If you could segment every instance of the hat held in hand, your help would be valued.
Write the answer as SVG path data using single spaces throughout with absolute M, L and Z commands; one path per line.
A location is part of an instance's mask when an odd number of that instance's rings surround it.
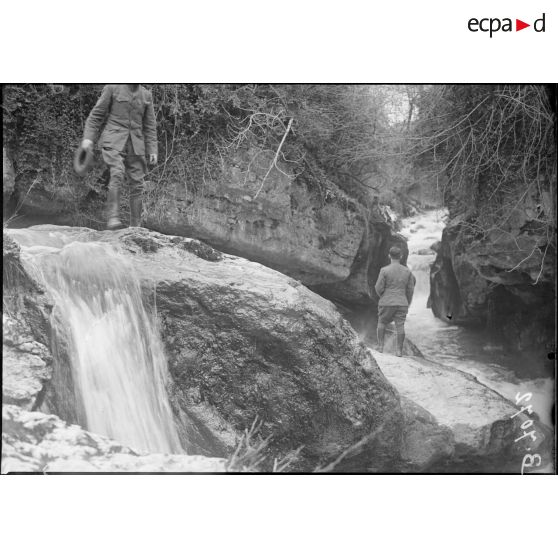
M 73 166 L 75 171 L 79 176 L 84 177 L 93 164 L 94 156 L 92 145 L 84 147 L 82 143 L 76 150 L 74 155 Z

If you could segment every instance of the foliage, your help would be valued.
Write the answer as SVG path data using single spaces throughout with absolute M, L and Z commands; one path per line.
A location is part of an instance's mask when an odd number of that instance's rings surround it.
M 453 214 L 463 214 L 463 221 L 481 231 L 503 226 L 526 195 L 534 197 L 545 210 L 534 218 L 547 233 L 555 220 L 550 185 L 556 172 L 556 156 L 553 133 L 553 116 L 544 87 L 511 85 L 389 86 L 302 84 L 158 84 L 151 86 L 157 115 L 160 162 L 150 173 L 146 201 L 151 210 L 163 216 L 173 204 L 175 184 L 180 184 L 194 197 L 201 196 L 206 182 L 217 180 L 239 153 L 250 153 L 251 159 L 242 163 L 245 176 L 256 168 L 261 191 L 270 172 L 280 172 L 319 188 L 324 200 L 337 186 L 366 205 L 376 201 L 390 204 L 404 214 L 410 198 L 425 198 L 425 191 L 436 203 L 436 188 L 440 189 Z M 22 85 L 3 86 L 3 139 L 16 168 L 16 189 L 20 198 L 30 189 L 40 189 L 74 215 L 77 224 L 102 225 L 102 207 L 108 175 L 98 155 L 96 168 L 84 179 L 76 177 L 71 168 L 73 152 L 80 140 L 85 120 L 100 93 L 101 85 Z
M 272 169 L 294 178 L 301 175 L 319 185 L 332 178 L 351 195 L 359 194 L 359 174 L 373 166 L 369 150 L 377 131 L 386 121 L 380 96 L 377 89 L 367 86 L 246 84 L 242 85 L 179 85 L 157 86 L 153 88 L 155 101 L 159 107 L 160 141 L 164 155 L 162 170 L 156 178 L 158 188 L 176 180 L 196 192 L 207 179 L 215 178 L 236 152 L 250 149 L 252 156 L 244 171 L 248 173 L 256 160 L 271 161 L 261 175 L 262 185 Z M 370 188 L 364 183 L 365 198 L 370 197 Z M 356 180 L 337 180 L 342 176 L 351 177 Z
M 533 205 L 535 214 L 531 216 L 534 227 L 550 241 L 555 220 L 552 186 L 556 179 L 556 139 L 554 133 L 555 119 L 547 91 L 543 86 L 529 85 L 453 85 L 432 87 L 422 92 L 419 113 L 409 137 L 412 148 L 410 154 L 420 164 L 447 178 L 444 182 L 444 200 L 453 216 L 460 216 L 464 224 L 470 227 L 480 239 L 487 237 L 492 231 L 509 229 L 512 225 L 517 207 Z
M 250 150 L 267 163 L 269 169 L 262 175 L 262 187 L 266 176 L 273 170 L 295 177 L 304 173 L 306 178 L 320 184 L 326 176 L 335 180 L 352 195 L 356 193 L 367 199 L 373 191 L 360 179 L 376 165 L 369 153 L 378 131 L 387 125 L 380 89 L 368 86 L 333 85 L 203 84 L 159 84 L 151 86 L 157 115 L 160 163 L 149 175 L 155 199 L 149 199 L 165 211 L 165 203 L 171 204 L 173 184 L 180 183 L 196 195 L 206 181 L 217 179 L 237 152 Z M 14 163 L 19 196 L 31 186 L 44 191 L 54 200 L 59 201 L 85 224 L 101 224 L 100 211 L 108 176 L 97 152 L 97 167 L 83 180 L 72 172 L 72 155 L 80 141 L 84 123 L 101 90 L 101 85 L 23 85 L 3 86 L 4 143 Z
M 79 143 L 84 123 L 90 109 L 100 92 L 101 87 L 92 85 L 64 86 L 24 84 L 2 86 L 3 130 L 3 142 L 13 160 L 16 173 L 16 184 L 19 192 L 26 193 L 33 189 L 42 189 L 49 197 L 63 201 L 64 205 L 78 214 L 87 196 L 89 202 L 96 198 L 103 185 L 102 174 L 104 169 L 100 166 L 85 180 L 77 179 L 72 170 L 72 161 L 73 153 Z

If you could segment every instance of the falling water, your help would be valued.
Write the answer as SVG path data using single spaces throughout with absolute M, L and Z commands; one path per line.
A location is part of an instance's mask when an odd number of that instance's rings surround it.
M 90 431 L 107 436 L 142 452 L 183 453 L 173 419 L 165 385 L 168 377 L 167 365 L 163 347 L 155 322 L 147 313 L 142 302 L 140 286 L 130 262 L 109 245 L 101 242 L 75 240 L 75 236 L 53 231 L 28 229 L 9 232 L 22 244 L 22 256 L 36 277 L 48 290 L 55 302 L 53 313 L 53 355 L 66 354 L 70 364 L 78 422 Z

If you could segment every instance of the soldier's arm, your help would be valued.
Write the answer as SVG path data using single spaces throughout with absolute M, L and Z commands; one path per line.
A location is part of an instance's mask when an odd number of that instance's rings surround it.
M 380 298 L 383 294 L 385 290 L 385 277 L 383 269 L 381 269 L 376 283 L 375 286 L 376 293 L 377 293 Z
M 406 297 L 408 301 L 409 305 L 411 304 L 414 292 L 414 291 L 416 280 L 413 274 L 411 273 L 410 273 L 406 288 Z
M 147 105 L 144 113 L 143 122 L 143 130 L 146 149 L 146 153 L 149 155 L 153 154 L 157 155 L 158 151 L 155 113 L 153 103 L 152 95 L 149 91 Z
M 103 89 L 101 95 L 96 104 L 91 111 L 87 119 L 85 124 L 83 138 L 94 142 L 101 126 L 110 108 L 112 96 L 112 89 L 110 85 L 106 85 Z

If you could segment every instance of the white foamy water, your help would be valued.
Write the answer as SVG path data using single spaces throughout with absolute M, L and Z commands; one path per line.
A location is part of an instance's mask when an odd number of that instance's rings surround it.
M 408 266 L 413 272 L 417 280 L 414 296 L 405 327 L 410 338 L 428 358 L 473 374 L 477 379 L 513 402 L 517 393 L 532 393 L 532 398 L 530 402 L 542 421 L 551 427 L 551 410 L 554 399 L 554 381 L 547 378 L 521 379 L 517 369 L 513 369 L 510 360 L 501 347 L 490 345 L 482 332 L 467 329 L 449 324 L 435 317 L 427 305 L 430 288 L 429 281 L 430 264 L 435 260 L 435 254 L 419 255 L 418 251 L 427 249 L 442 236 L 446 214 L 445 210 L 433 210 L 404 220 L 401 232 L 408 240 L 409 251 Z
M 110 437 L 140 452 L 183 453 L 166 391 L 168 376 L 167 364 L 161 339 L 154 320 L 145 310 L 141 296 L 140 286 L 130 262 L 105 243 L 88 240 L 76 241 L 76 234 L 67 236 L 61 232 L 18 229 L 9 232 L 22 246 L 22 256 L 38 280 L 46 287 L 55 301 L 53 327 L 54 355 L 58 349 L 68 352 L 77 406 L 77 413 L 82 426 L 90 431 Z

